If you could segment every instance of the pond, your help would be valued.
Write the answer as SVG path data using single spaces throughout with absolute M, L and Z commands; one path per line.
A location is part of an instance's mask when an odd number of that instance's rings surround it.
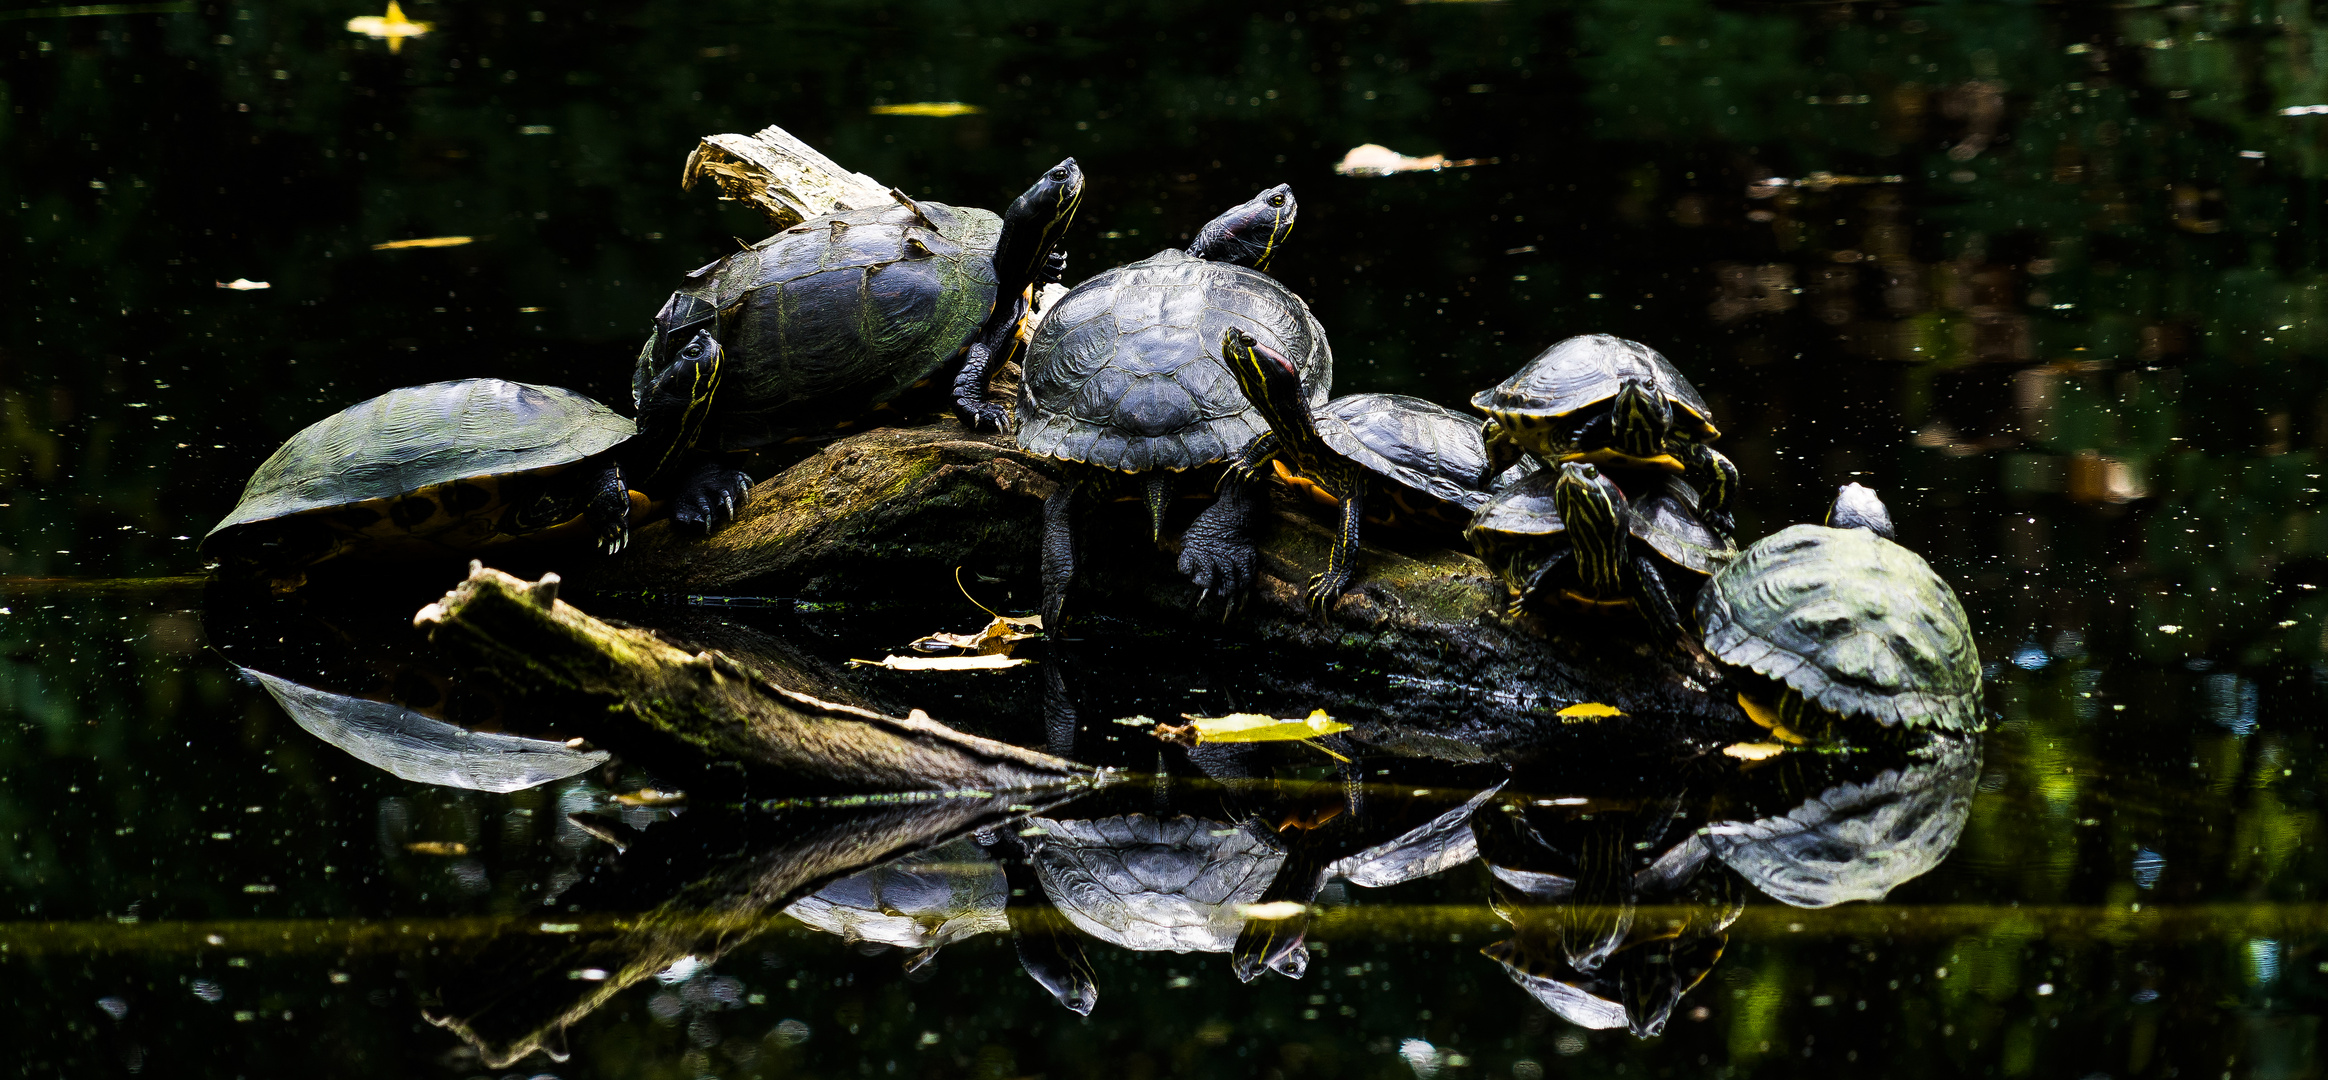
M 1782 1076 L 1869 1068 L 1891 1076 L 2318 1077 L 2328 961 L 2318 722 L 2328 665 L 2323 177 L 2328 156 L 2328 25 L 2309 4 L 1369 3 L 1287 8 L 1234 4 L 412 4 L 392 17 L 304 0 L 0 8 L 0 204 L 13 224 L 0 364 L 0 1035 L 23 1075 L 704 1076 Z M 754 212 L 676 182 L 699 137 L 775 125 L 909 197 L 996 208 L 1069 154 L 1090 180 L 1066 244 L 1069 282 L 1185 243 L 1203 221 L 1275 183 L 1298 193 L 1301 224 L 1271 265 L 1339 346 L 1335 390 L 1409 393 L 1458 407 L 1562 337 L 1608 332 L 1660 349 L 1701 389 L 1738 469 L 1741 538 L 1820 518 L 1840 483 L 1879 489 L 1899 531 L 1960 596 L 1983 664 L 1986 735 L 1741 763 L 1676 720 L 1611 716 L 1510 739 L 1492 695 L 1450 698 L 1371 661 L 1298 671 L 1245 626 L 1143 619 L 1094 594 L 1080 639 L 1032 645 L 1032 667 L 979 675 L 843 667 L 986 616 L 933 566 L 861 562 L 780 597 L 571 593 L 582 608 L 823 679 L 822 691 L 1120 770 L 1098 789 L 864 804 L 660 798 L 658 772 L 625 757 L 498 794 L 400 779 L 321 740 L 286 680 L 491 711 L 417 646 L 412 614 L 462 580 L 459 565 L 402 569 L 291 597 L 250 597 L 210 583 L 197 545 L 274 447 L 310 422 L 395 387 L 483 375 L 567 387 L 627 410 L 638 344 L 682 275 L 768 233 Z M 1180 749 L 1149 738 L 1147 718 L 1309 710 L 1438 733 L 1347 767 L 1309 747 Z M 967 595 L 1011 614 L 1037 606 L 1032 554 L 966 571 Z M 1348 177 L 1334 166 L 1367 143 L 1443 166 Z

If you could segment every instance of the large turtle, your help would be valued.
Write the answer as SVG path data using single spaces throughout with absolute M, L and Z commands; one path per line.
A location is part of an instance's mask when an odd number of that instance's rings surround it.
M 653 379 L 696 334 L 708 331 L 726 350 L 725 371 L 703 387 L 687 419 L 700 430 L 681 434 L 642 419 L 643 440 L 665 451 L 650 467 L 657 476 L 677 481 L 674 518 L 690 527 L 709 527 L 731 516 L 750 479 L 713 453 L 826 434 L 929 379 L 967 347 L 970 354 L 956 385 L 957 403 L 974 421 L 998 426 L 1001 412 L 983 400 L 987 374 L 1012 348 L 1030 288 L 1056 279 L 1064 260 L 1055 250 L 1082 197 L 1085 177 L 1073 157 L 1049 169 L 1001 215 L 893 194 L 895 205 L 839 211 L 812 218 L 693 272 L 660 311 L 636 364 L 633 386 L 643 406 Z
M 516 540 L 551 537 L 586 528 L 606 552 L 626 545 L 632 501 L 616 451 L 634 436 L 634 422 L 571 390 L 495 379 L 467 379 L 397 389 L 349 407 L 307 427 L 282 444 L 251 476 L 236 507 L 203 538 L 202 551 L 225 562 L 288 570 L 350 553 L 387 557 L 477 552 Z M 717 360 L 715 345 L 674 364 L 682 373 Z
M 1890 519 L 1873 492 L 1854 484 L 1842 488 L 1827 525 L 1793 525 L 1757 542 L 1710 580 L 1696 602 L 1706 648 L 1715 659 L 1751 674 L 1739 696 L 1742 706 L 1766 727 L 1798 729 L 1836 718 L 1868 717 L 1886 726 L 1975 732 L 1985 726 L 1980 711 L 1981 667 L 1966 615 L 1953 590 L 1920 556 L 1885 537 Z
M 1594 464 L 1572 461 L 1534 473 L 1500 490 L 1483 504 L 1465 533 L 1479 555 L 1513 589 L 1512 613 L 1553 592 L 1595 606 L 1635 606 L 1657 627 L 1671 630 L 1686 640 L 1694 637 L 1672 599 L 1677 583 L 1710 574 L 1736 556 L 1735 548 L 1703 523 L 1695 490 L 1677 477 L 1665 475 L 1631 498 Z
M 1600 333 L 1566 338 L 1539 354 L 1503 383 L 1475 395 L 1471 403 L 1491 416 L 1483 430 L 1491 452 L 1501 463 L 1522 448 L 1552 464 L 1579 459 L 1606 466 L 1648 468 L 1684 473 L 1704 495 L 1703 515 L 1726 536 L 1732 528 L 1728 503 L 1739 476 L 1732 462 L 1706 445 L 1720 436 L 1702 396 L 1669 360 L 1644 344 Z
M 1354 570 L 1361 522 L 1373 506 L 1378 516 L 1431 517 L 1457 528 L 1489 500 L 1490 463 L 1476 420 L 1416 397 L 1371 392 L 1335 398 L 1319 407 L 1309 400 L 1300 367 L 1288 357 L 1235 326 L 1225 332 L 1220 349 L 1243 394 L 1270 427 L 1248 444 L 1230 470 L 1247 481 L 1273 466 L 1280 478 L 1339 510 L 1339 527 L 1327 568 L 1311 581 L 1307 601 L 1322 613 L 1346 587 Z M 1214 588 L 1216 574 L 1194 573 L 1200 585 Z M 1249 569 L 1237 577 L 1249 582 Z M 1250 541 L 1241 550 L 1249 559 Z
M 1187 250 L 1170 249 L 1086 280 L 1054 303 L 1027 346 L 1016 417 L 1018 447 L 1062 463 L 1065 481 L 1045 503 L 1042 557 L 1046 625 L 1056 627 L 1074 567 L 1072 511 L 1079 490 L 1143 479 L 1154 534 L 1159 540 L 1173 476 L 1228 460 L 1266 430 L 1216 351 L 1228 329 L 1240 329 L 1293 360 L 1312 406 L 1324 403 L 1330 391 L 1331 355 L 1324 332 L 1301 299 L 1261 270 L 1292 227 L 1298 209 L 1289 188 L 1280 184 L 1207 223 Z
M 1955 847 L 1969 816 L 1981 770 L 1982 746 L 1978 736 L 1937 736 L 1922 742 L 1904 762 L 1866 753 L 1790 755 L 1780 761 L 1798 771 L 1784 776 L 1787 798 L 1731 807 L 1710 816 L 1700 838 L 1716 856 L 1763 893 L 1796 907 L 1820 908 L 1854 900 L 1879 901 L 1898 886 L 1935 868 Z M 1759 775 L 1770 776 L 1772 763 L 1764 762 Z

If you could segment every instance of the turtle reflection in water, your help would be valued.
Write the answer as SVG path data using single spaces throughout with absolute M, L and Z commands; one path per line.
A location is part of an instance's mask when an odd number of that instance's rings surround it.
M 1889 540 L 1890 514 L 1873 492 L 1855 483 L 1841 488 L 1826 525 L 1794 525 L 1758 541 L 1705 585 L 1696 604 L 1707 650 L 1718 660 L 1740 671 L 1740 704 L 1759 722 L 1794 742 L 1839 720 L 1865 717 L 1894 730 L 1976 731 L 1985 725 L 1980 712 L 1981 670 L 1967 618 L 1953 590 L 1919 555 Z
M 1159 541 L 1175 475 L 1226 462 L 1267 428 L 1237 390 L 1235 379 L 1215 351 L 1229 328 L 1240 329 L 1294 360 L 1311 405 L 1323 404 L 1330 391 L 1332 362 L 1326 334 L 1299 297 L 1262 271 L 1291 228 L 1298 211 L 1291 190 L 1280 184 L 1206 224 L 1187 250 L 1170 250 L 1087 279 L 1054 303 L 1028 343 L 1016 415 L 1016 444 L 1025 451 L 1060 463 L 1063 482 L 1045 504 L 1041 558 L 1045 625 L 1056 629 L 1076 566 L 1073 513 L 1083 488 L 1105 490 L 1136 482 L 1148 506 L 1153 538 Z M 1229 535 L 1240 536 L 1249 498 L 1241 484 L 1222 489 Z M 1204 561 L 1249 568 L 1232 551 Z M 1217 542 L 1193 527 L 1184 547 Z
M 805 924 L 852 942 L 877 942 L 909 951 L 908 972 L 927 964 L 942 947 L 981 934 L 1008 931 L 1005 906 L 1008 887 L 1003 871 L 973 840 L 965 838 L 832 883 L 786 907 L 786 913 Z
M 468 379 L 397 389 L 360 403 L 305 428 L 283 444 L 252 474 L 237 506 L 205 536 L 201 550 L 223 562 L 282 571 L 349 554 L 388 557 L 478 552 L 518 540 L 543 540 L 586 529 L 610 553 L 626 545 L 633 501 L 619 457 L 636 432 L 632 421 L 571 390 L 492 379 Z M 699 349 L 680 360 L 683 365 L 717 364 L 717 357 Z

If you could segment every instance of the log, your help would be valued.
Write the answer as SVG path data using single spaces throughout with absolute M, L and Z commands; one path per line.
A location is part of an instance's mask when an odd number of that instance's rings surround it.
M 1590 701 L 1612 704 L 1630 715 L 1727 727 L 1745 722 L 1727 695 L 1713 694 L 1720 675 L 1700 658 L 1658 646 L 1628 620 L 1567 614 L 1505 618 L 1506 588 L 1478 559 L 1445 543 L 1458 537 L 1402 537 L 1370 527 L 1355 580 L 1322 622 L 1302 604 L 1302 589 L 1325 565 L 1333 538 L 1328 525 L 1281 492 L 1263 530 L 1260 581 L 1248 606 L 1226 626 L 1177 572 L 1171 552 L 1155 552 L 1137 503 L 1101 505 L 1079 527 L 1083 568 L 1067 608 L 1091 629 L 1122 620 L 1139 632 L 1262 650 L 1261 679 L 1275 696 L 1308 697 L 1375 724 L 1370 738 L 1441 756 L 1470 757 L 1536 743 L 1564 706 Z M 663 522 L 638 529 L 631 551 L 591 568 L 581 585 L 610 592 L 857 599 L 951 594 L 958 566 L 1027 583 L 1035 577 L 1041 500 L 1059 483 L 1054 464 L 948 420 L 919 427 L 879 429 L 843 439 L 755 486 L 734 523 L 708 536 L 682 535 Z
M 776 232 L 808 219 L 838 210 L 867 208 L 891 203 L 889 187 L 866 175 L 847 170 L 781 128 L 772 125 L 753 135 L 729 133 L 704 136 L 683 166 L 682 190 L 691 190 L 704 178 L 715 182 L 723 200 L 741 202 L 760 212 Z
M 1083 784 L 1095 779 L 1095 770 L 1056 757 L 955 731 L 916 711 L 903 718 L 823 700 L 781 685 L 716 650 L 689 653 L 648 631 L 611 626 L 556 598 L 558 576 L 531 583 L 473 562 L 468 579 L 414 617 L 436 646 L 532 713 L 573 717 L 570 725 L 585 741 L 617 750 L 660 773 L 694 774 L 715 790 L 728 775 L 755 793 L 942 792 L 1034 789 Z

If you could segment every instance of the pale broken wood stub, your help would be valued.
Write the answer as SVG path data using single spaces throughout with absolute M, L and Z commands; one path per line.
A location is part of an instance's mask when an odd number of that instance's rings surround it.
M 956 731 L 919 714 L 898 717 L 822 700 L 777 684 L 715 650 L 689 654 L 646 631 L 611 626 L 556 598 L 554 577 L 531 583 L 473 562 L 468 579 L 414 617 L 433 642 L 529 707 L 571 718 L 583 737 L 654 767 L 681 772 L 713 767 L 740 767 L 747 783 L 756 772 L 794 793 L 933 792 L 1046 788 L 1093 781 L 1097 771 L 1056 757 Z
M 892 200 L 889 187 L 863 174 L 849 171 L 781 128 L 772 125 L 752 135 L 732 133 L 704 136 L 683 166 L 682 190 L 692 190 L 699 180 L 708 178 L 718 186 L 722 200 L 742 202 L 760 212 L 776 232 L 808 219 L 839 210 L 862 209 L 886 204 Z

